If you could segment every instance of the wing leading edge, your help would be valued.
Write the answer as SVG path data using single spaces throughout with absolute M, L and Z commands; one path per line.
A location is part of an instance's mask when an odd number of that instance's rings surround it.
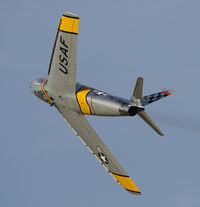
M 61 113 L 65 120 L 70 126 L 76 134 L 86 146 L 89 150 L 105 168 L 115 180 L 119 183 L 128 191 L 133 194 L 141 194 L 141 193 L 138 188 L 132 180 L 127 174 L 109 150 L 102 141 L 88 122 L 83 115 L 69 110 L 65 107 L 65 109 L 63 106 L 56 104 L 56 107 L 60 113 Z

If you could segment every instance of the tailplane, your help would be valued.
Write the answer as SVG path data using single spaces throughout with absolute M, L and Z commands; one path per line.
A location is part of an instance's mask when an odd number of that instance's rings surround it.
M 142 97 L 142 100 L 141 101 L 143 106 L 145 106 L 159 100 L 172 94 L 176 92 L 173 90 L 165 90 L 163 91 L 149 95 Z
M 162 132 L 156 125 L 149 117 L 146 113 L 147 112 L 141 111 L 137 114 L 149 125 L 149 126 L 157 132 L 160 136 L 164 136 L 164 134 Z
M 129 114 L 132 116 L 138 114 L 140 118 L 141 118 L 153 129 L 161 136 L 165 135 L 162 132 L 150 118 L 146 113 L 144 110 L 145 110 L 144 106 L 160 99 L 169 95 L 171 95 L 172 91 L 163 91 L 159 93 L 150 95 L 151 96 L 146 96 L 142 97 L 143 85 L 143 79 L 142 77 L 138 77 L 134 90 L 133 94 L 130 100 L 131 105 L 129 109 Z

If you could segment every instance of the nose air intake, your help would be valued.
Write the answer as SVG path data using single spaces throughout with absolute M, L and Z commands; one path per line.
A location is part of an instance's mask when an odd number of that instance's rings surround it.
M 50 101 L 49 103 L 50 100 L 48 94 L 47 90 L 46 92 L 46 88 L 47 80 L 49 79 L 40 78 L 31 82 L 29 87 L 32 93 L 38 97 L 40 99 L 48 103 L 49 105 Z
M 130 101 L 131 105 L 129 108 L 128 113 L 129 111 L 129 115 L 133 116 L 137 114 L 153 129 L 161 136 L 165 135 L 161 132 L 161 131 L 156 125 L 145 112 L 144 109 L 145 111 L 144 107 L 141 102 L 142 100 L 143 83 L 143 79 L 142 77 L 138 77 L 133 94 Z

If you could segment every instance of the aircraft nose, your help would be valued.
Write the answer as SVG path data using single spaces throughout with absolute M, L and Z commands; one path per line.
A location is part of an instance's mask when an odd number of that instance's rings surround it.
M 32 89 L 33 83 L 33 82 L 32 80 L 29 86 L 30 91 L 33 93 L 33 87 Z
M 35 95 L 37 94 L 35 93 L 39 90 L 41 90 L 41 86 L 40 82 L 39 84 L 37 80 L 33 80 L 33 82 L 32 80 L 29 86 L 31 92 Z
M 31 82 L 29 86 L 30 91 L 33 93 L 34 93 L 34 86 L 36 85 L 36 81 L 31 81 Z

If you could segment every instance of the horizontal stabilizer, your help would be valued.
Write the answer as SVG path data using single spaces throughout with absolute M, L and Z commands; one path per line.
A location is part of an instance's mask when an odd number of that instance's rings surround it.
M 161 131 L 156 125 L 149 117 L 144 111 L 140 111 L 139 113 L 138 111 L 138 114 L 149 126 L 157 132 L 160 136 L 164 136 L 164 135 Z
M 145 106 L 149 104 L 159 100 L 172 94 L 176 92 L 173 90 L 165 90 L 167 91 L 163 91 L 149 95 L 142 97 L 142 101 L 140 102 L 142 102 L 142 106 Z

